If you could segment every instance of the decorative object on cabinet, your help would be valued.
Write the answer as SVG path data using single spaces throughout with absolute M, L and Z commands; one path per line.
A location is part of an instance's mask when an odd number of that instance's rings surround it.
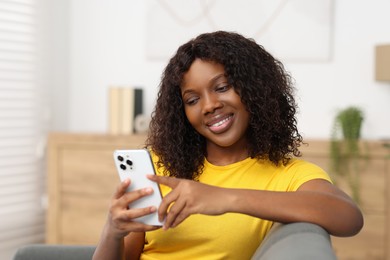
M 361 129 L 364 118 L 363 112 L 359 107 L 350 106 L 338 112 L 335 118 L 331 136 L 330 157 L 331 155 L 331 173 L 336 182 L 340 177 L 345 178 L 351 188 L 352 196 L 357 203 L 360 203 L 360 189 L 359 184 L 360 172 L 365 165 L 361 164 L 365 162 L 359 159 L 363 156 L 362 149 L 359 145 L 361 134 Z
M 108 129 L 110 134 L 118 134 L 127 135 L 137 133 L 139 129 L 137 129 L 136 120 L 139 116 L 146 117 L 142 114 L 143 112 L 143 88 L 123 87 L 109 87 L 109 98 L 108 102 L 109 106 L 109 125 Z
M 388 45 L 380 45 L 376 46 L 375 51 L 375 79 L 378 81 L 390 81 L 390 44 L 386 44 Z

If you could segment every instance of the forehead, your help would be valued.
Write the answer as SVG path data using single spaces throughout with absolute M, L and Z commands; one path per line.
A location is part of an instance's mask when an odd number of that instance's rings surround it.
M 192 85 L 197 84 L 203 84 L 217 80 L 221 78 L 225 79 L 225 71 L 223 65 L 212 61 L 207 61 L 199 59 L 196 59 L 191 65 L 188 71 L 184 74 L 182 83 L 180 88 L 186 88 Z

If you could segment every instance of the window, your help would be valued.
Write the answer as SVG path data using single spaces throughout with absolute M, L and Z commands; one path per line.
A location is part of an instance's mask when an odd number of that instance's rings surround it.
M 11 259 L 17 248 L 23 245 L 33 243 L 39 243 L 44 241 L 45 217 L 45 210 L 42 204 L 42 200 L 45 190 L 44 147 L 43 142 L 47 124 L 43 119 L 43 91 L 40 85 L 40 55 L 38 49 L 39 33 L 37 0 L 0 0 L 0 7 L 0 220 L 0 259 Z

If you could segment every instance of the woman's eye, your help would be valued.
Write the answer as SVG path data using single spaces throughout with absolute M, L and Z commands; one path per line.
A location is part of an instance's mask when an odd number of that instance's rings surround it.
M 198 102 L 198 98 L 190 98 L 186 100 L 185 103 L 185 104 L 189 105 L 193 105 L 196 104 L 197 100 Z
M 219 92 L 223 92 L 227 91 L 230 87 L 229 85 L 224 85 L 216 87 L 216 91 Z

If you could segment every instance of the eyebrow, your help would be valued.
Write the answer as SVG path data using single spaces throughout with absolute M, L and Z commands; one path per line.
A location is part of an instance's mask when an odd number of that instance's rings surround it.
M 219 74 L 214 77 L 209 81 L 212 82 L 213 82 L 213 83 L 221 78 L 225 77 L 227 76 L 223 73 L 222 73 L 220 74 Z

